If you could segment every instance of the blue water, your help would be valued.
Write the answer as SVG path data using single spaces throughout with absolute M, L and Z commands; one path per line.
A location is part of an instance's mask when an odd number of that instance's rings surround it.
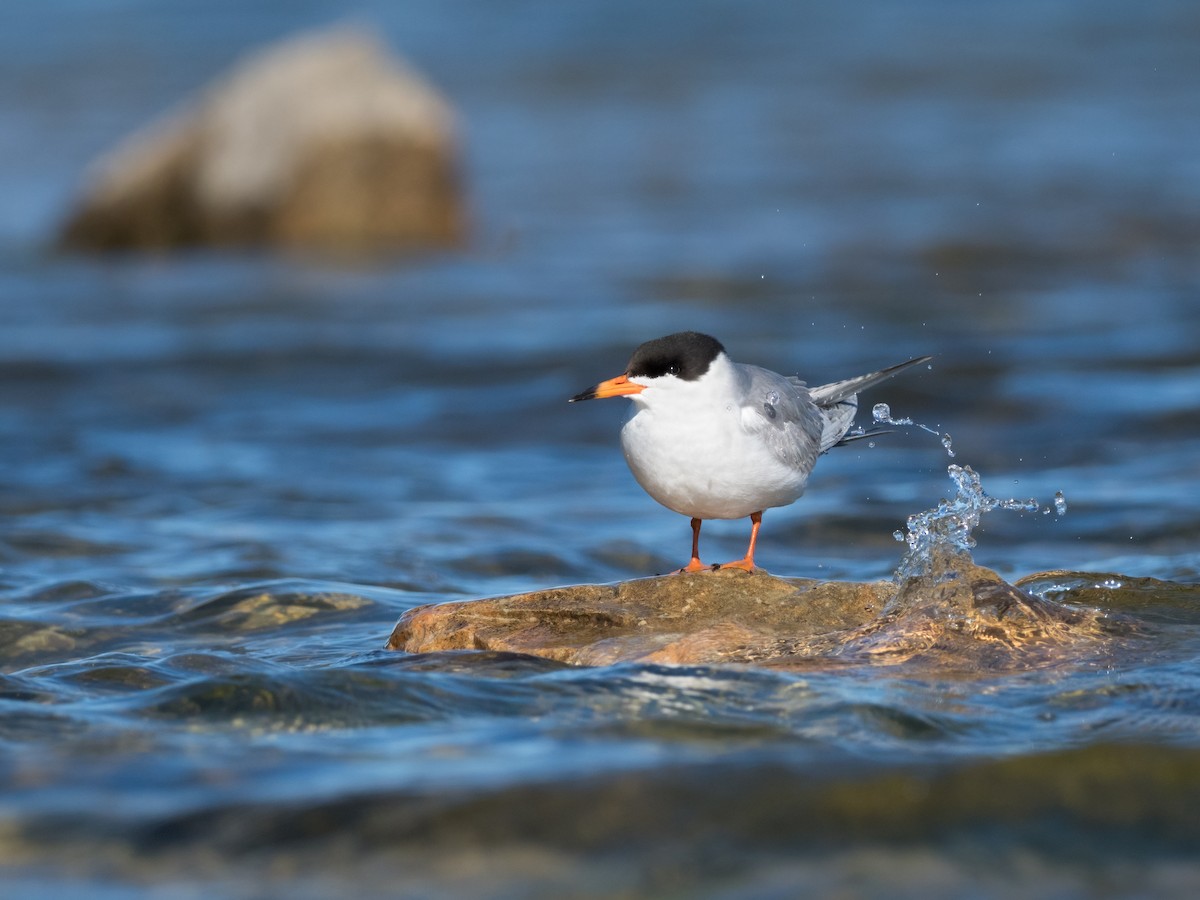
M 0 10 L 0 860 L 12 895 L 444 896 L 1192 896 L 1200 881 L 1198 729 L 1200 398 L 1200 9 L 1185 3 L 842 4 L 578 3 L 85 3 L 60 0 Z M 570 395 L 620 371 L 638 342 L 687 327 L 718 335 L 734 357 L 823 383 L 927 353 L 936 360 L 864 397 L 947 433 L 994 497 L 1067 498 L 1067 515 L 994 511 L 976 532 L 975 560 L 1012 579 L 1047 570 L 1087 573 L 1036 580 L 1041 595 L 1112 615 L 1129 627 L 1079 658 L 964 677 L 923 664 L 805 671 L 631 666 L 587 670 L 490 653 L 411 657 L 381 649 L 397 617 L 412 605 L 661 573 L 687 561 L 688 522 L 649 501 L 627 472 L 616 441 L 625 401 L 567 406 Z M 449 96 L 460 116 L 474 235 L 466 251 L 354 269 L 259 254 L 95 259 L 59 256 L 49 246 L 90 160 L 265 41 L 348 17 L 369 22 Z M 889 578 L 903 551 L 891 534 L 952 491 L 938 439 L 912 428 L 823 457 L 801 502 L 766 514 L 757 560 L 773 573 L 853 580 Z M 742 555 L 748 523 L 709 523 L 704 544 L 714 559 Z

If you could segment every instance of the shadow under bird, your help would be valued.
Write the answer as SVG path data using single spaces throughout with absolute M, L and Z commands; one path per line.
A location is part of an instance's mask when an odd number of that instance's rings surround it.
M 872 373 L 811 388 L 802 381 L 763 368 L 732 361 L 716 338 L 696 332 L 680 332 L 645 342 L 635 350 L 624 373 L 576 394 L 570 402 L 628 395 L 634 404 L 620 435 L 626 461 L 640 486 L 663 506 L 690 518 L 693 535 L 691 559 L 681 573 L 732 567 L 753 571 L 755 547 L 764 509 L 789 505 L 801 496 L 818 456 L 835 446 L 884 432 L 849 433 L 857 410 L 857 393 L 906 369 L 932 359 L 927 355 Z M 699 559 L 699 536 L 703 519 L 739 519 L 748 515 L 753 523 L 746 557 L 723 565 L 707 566 Z

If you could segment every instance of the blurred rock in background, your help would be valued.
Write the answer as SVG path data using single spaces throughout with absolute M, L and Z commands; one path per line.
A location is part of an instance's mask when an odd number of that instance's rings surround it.
M 453 111 L 445 100 L 419 76 L 389 54 L 379 41 L 364 31 L 340 28 L 297 37 L 254 54 L 192 101 L 139 132 L 94 165 L 89 182 L 59 236 L 63 247 L 87 250 L 164 250 L 200 246 L 244 247 L 276 246 L 336 253 L 390 253 L 461 245 L 466 232 Z

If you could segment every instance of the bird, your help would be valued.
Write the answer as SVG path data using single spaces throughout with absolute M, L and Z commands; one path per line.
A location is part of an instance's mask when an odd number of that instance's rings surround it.
M 624 372 L 574 395 L 569 402 L 624 396 L 632 400 L 631 412 L 620 433 L 625 460 L 639 485 L 658 503 L 691 519 L 692 545 L 690 561 L 678 572 L 691 573 L 729 568 L 755 571 L 754 553 L 764 510 L 792 504 L 801 497 L 818 457 L 835 446 L 885 432 L 881 430 L 849 433 L 857 411 L 857 392 L 933 358 L 926 355 L 871 373 L 815 387 L 761 367 L 734 362 L 716 337 L 686 330 L 647 341 L 636 348 Z M 748 516 L 752 522 L 748 550 L 742 559 L 718 565 L 705 565 L 698 554 L 702 521 L 710 519 L 740 519 Z

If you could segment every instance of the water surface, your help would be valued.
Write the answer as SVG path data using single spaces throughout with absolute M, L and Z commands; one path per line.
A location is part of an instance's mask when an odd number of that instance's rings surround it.
M 1082 895 L 1189 896 L 1200 882 L 1197 629 L 1200 349 L 1198 14 L 1188 3 L 1016 3 L 985 10 L 948 3 L 805 5 L 459 3 L 406 11 L 389 4 L 63 3 L 0 12 L 0 726 L 0 857 L 25 895 L 417 893 L 513 896 Z M 915 664 L 814 672 L 626 665 L 588 671 L 488 653 L 411 657 L 381 650 L 396 617 L 413 605 L 666 572 L 687 560 L 688 523 L 643 496 L 626 470 L 616 440 L 625 401 L 567 406 L 568 396 L 619 371 L 640 341 L 686 327 L 715 333 L 735 357 L 823 383 L 927 353 L 936 360 L 865 397 L 952 435 L 956 453 L 997 497 L 1067 498 L 1068 515 L 995 511 L 977 529 L 975 559 L 1009 578 L 1062 569 L 1032 585 L 1043 596 L 1123 618 L 1132 628 L 1100 653 L 968 677 Z M 46 249 L 87 161 L 259 43 L 350 14 L 366 17 L 448 94 L 461 113 L 476 236 L 465 253 L 351 269 L 303 259 L 193 254 L 180 258 L 65 259 Z M 801 502 L 765 516 L 758 561 L 774 573 L 856 580 L 891 577 L 903 550 L 891 533 L 952 491 L 938 440 L 913 428 L 823 457 Z M 742 555 L 748 523 L 710 523 L 704 541 L 714 558 Z

